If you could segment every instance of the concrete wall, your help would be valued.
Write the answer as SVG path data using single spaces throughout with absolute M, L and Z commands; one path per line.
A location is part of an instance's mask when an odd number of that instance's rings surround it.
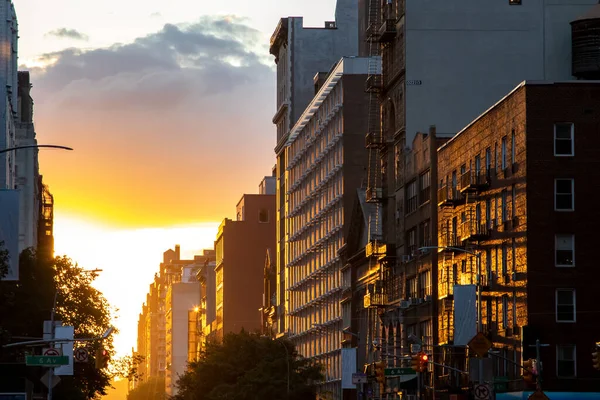
M 569 22 L 586 12 L 598 0 L 524 0 L 521 5 L 509 5 L 508 0 L 483 1 L 479 0 L 448 1 L 432 0 L 407 0 L 406 5 L 406 143 L 410 144 L 417 131 L 426 131 L 430 124 L 435 124 L 439 132 L 457 132 L 511 90 L 523 80 L 571 80 L 571 30 Z M 411 81 L 421 81 L 420 86 Z

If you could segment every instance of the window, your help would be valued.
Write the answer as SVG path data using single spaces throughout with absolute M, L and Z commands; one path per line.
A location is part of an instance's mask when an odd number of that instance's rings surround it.
M 507 329 L 508 325 L 508 295 L 503 295 L 502 298 L 502 320 L 501 325 L 502 329 Z
M 430 201 L 431 194 L 430 196 L 431 190 L 430 188 L 431 184 L 431 171 L 428 171 L 420 175 L 419 179 L 420 195 L 419 194 L 420 205 Z
M 407 186 L 406 192 L 407 204 L 406 212 L 409 213 L 416 211 L 417 207 L 417 182 L 415 181 L 411 181 Z
M 574 211 L 574 179 L 555 179 L 555 210 L 560 211 Z
M 262 223 L 268 223 L 269 221 L 269 210 L 267 209 L 261 209 L 259 212 L 259 222 Z
M 571 123 L 558 123 L 554 125 L 554 156 L 574 156 L 574 125 Z
M 509 5 L 521 5 L 521 0 L 509 0 Z
M 491 150 L 492 149 L 488 147 L 487 149 L 486 147 L 485 158 L 486 168 L 486 172 L 490 177 L 492 167 Z
M 501 193 L 501 217 L 503 222 L 507 221 L 508 219 L 507 200 L 507 192 L 508 191 L 504 190 Z
M 419 231 L 419 245 L 423 247 L 430 246 L 432 246 L 430 227 L 430 222 L 431 221 L 427 220 L 420 224 Z
M 576 345 L 557 345 L 557 377 L 562 378 L 572 378 L 576 377 Z
M 556 322 L 576 322 L 576 312 L 575 289 L 556 289 Z
M 418 292 L 418 284 L 417 279 L 418 278 L 414 277 L 407 280 L 407 289 L 408 287 L 407 293 L 407 297 L 410 298 L 417 298 Z
M 508 274 L 508 249 L 506 243 L 502 243 L 502 258 L 501 260 L 502 264 L 501 266 L 503 276 L 504 275 Z
M 512 185 L 511 207 L 511 217 L 514 219 L 516 216 L 516 185 Z
M 419 297 L 425 298 L 423 297 L 427 296 L 431 296 L 431 271 L 425 271 L 419 275 L 420 284 L 420 288 L 421 292 Z
M 574 266 L 574 235 L 570 234 L 557 234 L 555 241 L 555 265 L 558 267 L 570 267 Z
M 513 129 L 511 133 L 511 163 L 514 165 L 516 162 L 516 139 L 515 130 Z
M 501 141 L 501 166 L 502 170 L 505 170 L 506 168 L 507 145 L 507 141 L 506 137 L 503 137 Z
M 413 228 L 407 232 L 407 243 L 408 255 L 413 255 L 416 251 L 416 229 Z

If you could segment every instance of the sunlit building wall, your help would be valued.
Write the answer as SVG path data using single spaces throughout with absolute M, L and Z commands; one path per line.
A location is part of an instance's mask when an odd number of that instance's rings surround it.
M 289 335 L 303 356 L 315 359 L 325 367 L 326 383 L 320 392 L 330 392 L 337 400 L 341 395 L 342 362 L 341 355 L 342 328 L 341 297 L 344 287 L 341 274 L 342 263 L 338 253 L 344 245 L 349 229 L 350 216 L 356 197 L 356 189 L 362 186 L 367 160 L 364 139 L 366 131 L 367 98 L 364 87 L 369 65 L 368 58 L 342 58 L 323 82 L 319 83 L 320 89 L 292 129 L 286 144 L 288 160 L 286 168 L 289 173 L 289 187 L 285 197 L 288 208 L 286 215 L 289 236 L 288 240 L 289 252 L 286 262 L 289 279 L 288 291 L 289 299 Z
M 277 180 L 277 244 L 274 256 L 277 270 L 277 330 L 279 335 L 285 334 L 289 329 L 286 319 L 286 314 L 289 309 L 288 298 L 286 292 L 289 282 L 285 267 L 286 263 L 287 241 L 289 234 L 285 220 L 286 208 L 286 193 L 288 189 L 287 164 L 285 146 L 291 129 L 314 96 L 314 85 L 313 78 L 317 73 L 329 71 L 342 56 L 358 55 L 359 34 L 358 27 L 358 0 L 337 0 L 336 4 L 335 21 L 326 21 L 323 28 L 304 27 L 302 17 L 281 18 L 271 38 L 270 45 L 270 53 L 274 55 L 277 66 L 277 109 L 272 120 L 277 128 L 275 152 L 277 156 L 276 176 Z
M 165 335 L 165 392 L 170 396 L 177 394 L 176 385 L 179 376 L 185 372 L 188 358 L 189 332 L 189 312 L 194 311 L 198 304 L 200 297 L 200 285 L 196 278 L 197 270 L 195 260 L 181 260 L 179 245 L 173 253 L 165 252 L 164 261 L 161 265 L 161 273 L 164 269 L 165 277 L 164 285 L 166 292 L 164 313 Z

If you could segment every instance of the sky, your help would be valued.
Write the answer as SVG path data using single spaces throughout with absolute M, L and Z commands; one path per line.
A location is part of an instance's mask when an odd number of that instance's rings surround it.
M 323 26 L 324 20 L 333 20 L 335 0 L 231 0 L 227 1 L 155 0 L 14 0 L 19 22 L 19 69 L 32 71 L 35 125 L 39 144 L 58 144 L 73 147 L 74 151 L 40 150 L 40 170 L 55 199 L 55 254 L 68 256 L 87 269 L 103 269 L 96 283 L 117 311 L 115 324 L 120 331 L 114 342 L 120 355 L 126 355 L 135 346 L 138 316 L 148 288 L 166 250 L 180 244 L 183 257 L 190 258 L 213 245 L 218 225 L 225 218 L 235 217 L 235 205 L 244 193 L 256 193 L 260 182 L 274 166 L 275 132 L 271 120 L 275 110 L 275 76 L 273 59 L 268 53 L 269 39 L 281 16 L 305 16 L 305 26 Z

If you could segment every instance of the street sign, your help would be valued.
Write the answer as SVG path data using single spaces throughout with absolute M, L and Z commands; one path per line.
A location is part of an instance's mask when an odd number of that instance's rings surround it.
M 46 387 L 50 388 L 50 387 L 54 388 L 59 382 L 60 384 L 61 379 L 60 377 L 53 374 L 52 376 L 52 380 L 50 383 L 50 375 L 48 370 L 40 380 Z
M 355 384 L 360 384 L 367 383 L 367 375 L 363 373 L 353 373 L 352 376 L 352 383 Z
M 42 355 L 47 356 L 62 356 L 62 349 L 56 348 L 46 348 L 44 349 L 43 350 Z
M 399 367 L 395 368 L 385 368 L 384 372 L 385 376 L 392 376 L 411 375 L 416 374 L 416 371 L 411 368 L 402 368 Z
M 470 350 L 474 352 L 477 356 L 481 358 L 485 357 L 492 346 L 492 342 L 481 332 L 479 332 L 468 342 L 468 346 Z
M 492 400 L 492 392 L 491 387 L 487 384 L 478 384 L 480 385 L 476 385 L 473 389 L 473 394 L 475 399 L 478 400 Z
M 421 352 L 422 349 L 421 344 L 411 344 L 410 347 L 411 353 L 417 353 Z
M 55 367 L 63 365 L 69 365 L 69 356 L 26 356 L 26 366 L 36 366 Z
M 78 348 L 74 350 L 74 358 L 75 362 L 86 363 L 88 362 L 89 357 L 88 350 L 85 348 Z
M 538 390 L 532 394 L 527 398 L 530 400 L 550 400 L 548 396 L 546 396 L 544 392 L 540 390 Z

